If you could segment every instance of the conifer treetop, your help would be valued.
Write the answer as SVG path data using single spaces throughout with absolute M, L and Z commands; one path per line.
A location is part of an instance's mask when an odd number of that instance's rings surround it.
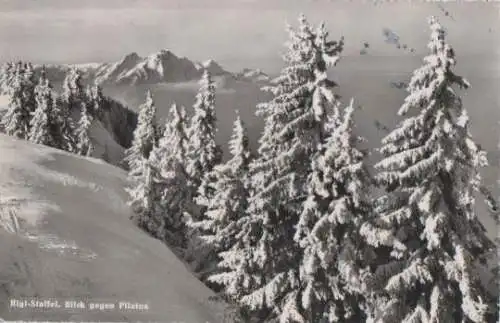
M 215 110 L 215 94 L 216 88 L 215 84 L 212 79 L 211 75 L 209 71 L 205 69 L 203 73 L 202 77 L 200 81 L 200 89 L 196 97 L 196 101 L 193 107 L 195 111 L 192 122 L 193 126 L 190 132 L 202 132 L 215 133 L 215 125 L 216 121 Z M 203 127 L 201 128 L 196 129 L 196 125 Z
M 247 172 L 251 157 L 251 153 L 249 149 L 249 141 L 246 129 L 244 124 L 237 110 L 237 117 L 234 122 L 233 129 L 233 133 L 229 143 L 229 150 L 232 156 L 231 160 L 228 163 L 232 168 L 237 169 L 245 168 Z
M 200 81 L 200 89 L 196 97 L 196 101 L 193 106 L 194 112 L 188 131 L 189 135 L 189 150 L 188 155 L 187 170 L 190 175 L 193 182 L 193 187 L 198 187 L 204 174 L 208 173 L 221 161 L 222 155 L 221 149 L 216 143 L 215 138 L 217 131 L 217 122 L 215 106 L 215 101 L 216 87 L 208 70 L 205 70 Z
M 169 110 L 169 118 L 165 125 L 163 135 L 158 145 L 162 154 L 166 154 L 170 156 L 169 158 L 176 158 L 179 162 L 184 160 L 186 152 L 187 139 L 186 130 L 186 112 L 184 107 L 174 103 Z
M 329 41 L 327 32 L 324 24 L 320 24 L 318 28 L 313 29 L 303 15 L 300 16 L 298 29 L 288 28 L 290 36 L 289 40 L 286 44 L 287 50 L 283 57 L 286 64 L 277 78 L 272 81 L 272 85 L 263 89 L 272 93 L 275 97 L 271 101 L 259 104 L 257 108 L 257 115 L 265 117 L 265 126 L 263 134 L 260 140 L 259 155 L 266 156 L 273 151 L 275 146 L 285 138 L 289 137 L 297 127 L 306 127 L 312 117 L 320 126 L 326 119 L 327 111 L 331 109 L 338 114 L 338 97 L 332 90 L 337 84 L 327 77 L 327 70 L 337 64 L 343 47 L 343 39 L 336 41 Z M 311 147 L 315 146 L 318 138 L 312 138 L 309 142 Z
M 63 85 L 63 91 L 64 91 L 63 95 L 66 100 L 71 101 L 72 104 L 74 100 L 84 95 L 84 90 L 82 80 L 82 72 L 76 68 L 72 68 L 66 76 Z
M 142 159 L 148 159 L 153 147 L 157 145 L 156 140 L 156 109 L 152 95 L 149 90 L 146 94 L 146 102 L 139 107 L 138 121 L 136 128 L 134 131 L 134 136 L 131 147 L 126 152 L 126 159 L 131 169 L 140 165 Z

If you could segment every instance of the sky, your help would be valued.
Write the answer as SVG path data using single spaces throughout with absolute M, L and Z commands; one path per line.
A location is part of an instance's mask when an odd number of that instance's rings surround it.
M 459 55 L 497 57 L 500 53 L 499 41 L 500 37 L 500 3 L 467 2 L 439 3 L 453 15 L 453 20 L 440 11 L 437 3 L 426 3 L 419 1 L 392 1 L 270 0 L 45 0 L 0 0 L 0 61 L 23 59 L 41 63 L 76 63 L 117 61 L 130 52 L 146 55 L 164 49 L 169 49 L 177 55 L 199 61 L 214 59 L 229 70 L 237 70 L 244 67 L 269 69 L 274 70 L 279 65 L 287 35 L 285 29 L 286 23 L 297 26 L 297 17 L 301 12 L 315 25 L 324 21 L 334 40 L 344 35 L 346 44 L 344 55 L 358 55 L 364 41 L 370 44 L 370 55 L 405 55 L 402 51 L 384 42 L 382 28 L 390 28 L 400 36 L 403 42 L 416 49 L 416 54 L 425 52 L 429 31 L 426 18 L 435 14 L 449 32 L 449 41 Z

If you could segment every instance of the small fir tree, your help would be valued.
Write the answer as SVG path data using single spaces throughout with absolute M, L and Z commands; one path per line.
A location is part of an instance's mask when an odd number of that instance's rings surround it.
M 131 183 L 131 187 L 125 189 L 131 197 L 128 203 L 132 208 L 133 214 L 131 218 L 140 228 L 157 238 L 161 239 L 165 224 L 164 217 L 160 214 L 158 206 L 158 201 L 160 197 L 160 193 L 156 184 L 155 180 L 157 173 L 155 166 L 147 159 L 141 156 L 141 160 L 137 162 L 136 167 L 129 172 L 129 180 Z
M 50 83 L 46 76 L 45 68 L 43 68 L 35 91 L 36 93 L 36 99 L 37 107 L 30 122 L 30 127 L 29 140 L 34 143 L 54 147 L 55 145 L 53 133 L 51 130 L 51 125 L 53 122 L 52 116 L 53 116 L 54 101 L 52 88 Z
M 93 144 L 90 136 L 92 123 L 93 119 L 86 104 L 82 102 L 81 107 L 81 112 L 80 117 L 75 130 L 76 144 L 76 152 L 81 155 L 86 156 L 91 156 L 93 149 Z

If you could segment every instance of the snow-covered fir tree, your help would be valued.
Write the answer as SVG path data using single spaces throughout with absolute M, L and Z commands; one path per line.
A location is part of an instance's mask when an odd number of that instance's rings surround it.
M 31 114 L 30 106 L 28 103 L 29 95 L 27 95 L 27 85 L 25 73 L 26 71 L 26 65 L 21 62 L 17 62 L 15 72 L 12 81 L 8 89 L 9 102 L 7 111 L 3 116 L 1 122 L 4 132 L 8 135 L 23 139 L 27 139 L 29 135 Z
M 85 102 L 81 102 L 81 111 L 79 119 L 75 129 L 76 149 L 76 153 L 85 156 L 91 156 L 93 149 L 93 144 L 90 135 L 90 131 L 93 119 L 90 113 L 89 108 Z
M 155 180 L 157 173 L 155 166 L 153 166 L 150 160 L 142 157 L 140 162 L 138 162 L 136 166 L 129 171 L 129 179 L 131 183 L 131 187 L 126 188 L 126 190 L 130 196 L 128 203 L 131 207 L 134 213 L 131 219 L 142 229 L 156 237 L 161 238 L 161 234 L 164 229 L 164 220 L 163 216 L 158 209 L 158 202 L 160 195 Z
M 54 94 L 50 83 L 46 76 L 45 68 L 43 68 L 39 80 L 38 84 L 35 90 L 37 107 L 30 122 L 30 127 L 29 140 L 34 143 L 55 147 L 55 141 L 53 128 L 53 111 L 55 103 L 54 100 Z
M 126 152 L 126 156 L 125 160 L 127 163 L 130 170 L 140 166 L 144 159 L 148 159 L 151 152 L 156 143 L 156 107 L 151 93 L 149 90 L 146 95 L 146 101 L 139 109 L 138 120 L 136 128 L 134 131 L 134 137 L 130 148 Z
M 217 130 L 217 124 L 215 105 L 215 100 L 216 88 L 209 72 L 205 70 L 200 81 L 200 89 L 196 97 L 196 101 L 193 107 L 194 111 L 188 132 L 189 142 L 187 159 L 187 171 L 190 176 L 191 186 L 195 196 L 199 188 L 203 177 L 211 171 L 215 165 L 219 164 L 222 158 L 222 150 L 216 143 L 215 138 Z
M 36 96 L 36 88 L 38 83 L 35 74 L 34 69 L 32 64 L 28 62 L 25 64 L 24 81 L 25 83 L 24 88 L 25 104 L 25 108 L 30 115 L 31 116 L 34 112 L 37 107 Z
M 6 64 L 2 65 L 2 67 L 0 71 L 0 94 L 8 94 L 8 90 L 12 85 L 15 77 L 16 69 L 16 64 L 12 62 L 7 62 Z
M 155 122 L 156 108 L 151 94 L 148 90 L 146 97 L 146 102 L 140 106 L 138 119 L 138 123 L 134 132 L 134 138 L 131 146 L 126 152 L 125 163 L 126 161 L 129 171 L 129 179 L 131 187 L 126 189 L 131 197 L 130 204 L 134 212 L 134 219 L 138 226 L 155 236 L 158 236 L 158 232 L 163 232 L 164 224 L 163 217 L 159 216 L 158 205 L 159 193 L 155 184 L 155 177 L 157 177 L 157 166 L 150 159 L 151 152 L 155 146 Z
M 70 110 L 80 111 L 80 101 L 85 100 L 86 93 L 85 88 L 83 84 L 83 77 L 82 72 L 78 69 L 74 68 L 67 74 L 63 84 L 63 93 L 62 95 L 65 101 L 68 103 Z
M 158 120 L 155 129 L 155 142 L 157 145 L 165 133 L 166 128 L 168 123 L 166 120 L 163 119 L 159 121 Z M 187 134 L 187 125 L 186 123 L 185 130 Z
M 65 151 L 72 152 L 76 152 L 75 125 L 72 116 L 68 109 L 68 105 L 64 101 L 61 96 L 56 96 L 54 102 L 54 107 L 52 110 L 52 116 L 51 131 L 53 132 L 54 142 L 54 147 Z
M 376 322 L 494 322 L 495 308 L 489 304 L 493 301 L 484 287 L 480 284 L 476 266 L 484 266 L 481 261 L 485 255 L 495 247 L 476 215 L 474 194 L 480 183 L 479 169 L 487 164 L 485 152 L 480 149 L 470 135 L 468 115 L 456 91 L 457 87 L 468 88 L 468 81 L 452 72 L 456 62 L 454 50 L 446 43 L 443 28 L 435 18 L 430 17 L 431 37 L 429 44 L 430 54 L 424 58 L 424 64 L 414 72 L 408 87 L 409 94 L 399 111 L 399 115 L 406 116 L 405 120 L 383 139 L 381 151 L 383 158 L 376 166 L 379 172 L 377 176 L 378 181 L 388 192 L 375 225 L 364 225 L 362 232 L 374 246 L 385 246 L 391 250 L 386 263 L 379 268 L 373 284 L 382 287 L 379 296 L 379 313 L 371 319 Z
M 308 195 L 303 207 L 297 227 L 294 239 L 300 246 L 303 251 L 299 272 L 301 284 L 299 289 L 290 297 L 286 307 L 290 311 L 284 311 L 282 319 L 294 322 L 350 322 L 355 323 L 365 321 L 367 308 L 364 296 L 367 292 L 365 282 L 369 270 L 368 266 L 375 254 L 359 234 L 359 229 L 371 213 L 370 192 L 372 181 L 365 165 L 365 155 L 357 146 L 362 140 L 353 134 L 354 126 L 353 114 L 355 110 L 352 99 L 350 104 L 344 111 L 343 118 L 331 118 L 328 128 L 333 130 L 325 141 L 323 148 L 312 160 L 312 170 L 307 183 Z
M 300 25 L 298 30 L 290 29 L 290 41 L 288 45 L 288 51 L 284 57 L 286 65 L 272 87 L 268 88 L 274 95 L 272 101 L 258 105 L 258 114 L 265 118 L 265 128 L 260 141 L 259 156 L 251 166 L 252 197 L 249 202 L 248 216 L 242 218 L 242 229 L 239 237 L 244 243 L 231 256 L 232 268 L 227 274 L 228 279 L 223 283 L 227 289 L 243 291 L 237 292 L 240 304 L 254 312 L 264 320 L 264 315 L 279 316 L 284 319 L 292 317 L 297 308 L 291 305 L 298 303 L 298 293 L 301 287 L 300 266 L 302 251 L 298 243 L 294 243 L 295 227 L 298 223 L 307 193 L 307 182 L 312 169 L 310 158 L 316 155 L 324 137 L 327 112 L 337 107 L 338 101 L 332 90 L 336 84 L 326 77 L 327 68 L 335 65 L 343 46 L 343 41 L 330 41 L 324 23 L 314 30 L 302 14 L 299 19 Z
M 71 69 L 67 75 L 63 83 L 63 92 L 57 101 L 57 110 L 59 117 L 60 135 L 59 148 L 67 151 L 77 153 L 77 145 L 78 141 L 76 137 L 76 126 L 75 117 L 81 115 L 81 104 L 87 104 L 87 99 L 82 79 L 82 72 L 77 69 Z
M 88 91 L 87 96 L 89 99 L 89 106 L 91 113 L 89 114 L 98 118 L 98 119 L 102 118 L 103 114 L 103 109 L 105 98 L 101 87 L 97 84 L 93 85 L 93 86 L 88 88 L 87 93 Z
M 180 107 L 176 104 L 173 104 L 169 112 L 169 117 L 165 127 L 164 133 L 157 146 L 154 147 L 149 158 L 156 171 L 155 184 L 158 195 L 156 216 L 162 219 L 163 227 L 155 229 L 154 234 L 159 238 L 165 241 L 171 246 L 181 248 L 185 248 L 185 223 L 183 214 L 190 199 L 190 193 L 188 185 L 188 176 L 184 166 L 185 161 L 187 144 L 186 123 L 186 113 L 184 107 Z
M 198 250 L 198 263 L 204 268 L 195 268 L 202 272 L 201 279 L 217 272 L 218 255 L 229 250 L 237 242 L 239 233 L 238 222 L 247 211 L 249 195 L 249 166 L 251 159 L 251 154 L 246 129 L 239 116 L 234 124 L 233 133 L 229 145 L 232 158 L 224 164 L 215 166 L 210 176 L 203 177 L 213 192 L 210 196 L 206 196 L 207 189 L 202 191 L 195 201 L 207 210 L 201 220 L 190 223 L 191 227 L 198 229 L 200 234 L 198 238 L 199 245 L 196 246 Z M 213 281 L 218 281 L 216 277 Z

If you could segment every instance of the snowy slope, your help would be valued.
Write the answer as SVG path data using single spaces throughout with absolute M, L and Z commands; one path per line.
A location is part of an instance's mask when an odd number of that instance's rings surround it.
M 122 163 L 123 159 L 125 156 L 125 148 L 118 144 L 109 132 L 99 120 L 94 119 L 90 127 L 90 132 L 89 136 L 94 148 L 91 154 L 91 157 L 99 158 L 113 165 L 118 166 Z M 79 111 L 74 111 L 72 115 L 76 123 L 80 116 Z
M 223 322 L 221 306 L 207 299 L 213 294 L 191 275 L 185 267 L 167 247 L 143 233 L 129 221 L 130 211 L 125 203 L 127 196 L 123 189 L 126 182 L 126 175 L 122 170 L 94 159 L 82 158 L 63 152 L 0 135 L 0 268 L 0 317 L 7 320 L 82 320 L 105 321 L 211 322 L 216 323 Z M 35 296 L 40 300 L 55 298 L 59 300 L 88 298 L 87 303 L 94 301 L 109 302 L 127 301 L 148 304 L 150 311 L 104 311 L 49 309 L 38 311 L 8 310 L 8 299 Z
M 4 110 L 8 107 L 9 101 L 9 97 L 6 95 L 0 95 L 0 110 Z
M 122 161 L 125 156 L 125 149 L 121 146 L 114 140 L 109 132 L 103 125 L 100 121 L 96 120 L 92 123 L 90 131 L 90 138 L 94 145 L 94 149 L 92 153 L 92 157 L 100 158 L 114 165 L 119 165 Z

